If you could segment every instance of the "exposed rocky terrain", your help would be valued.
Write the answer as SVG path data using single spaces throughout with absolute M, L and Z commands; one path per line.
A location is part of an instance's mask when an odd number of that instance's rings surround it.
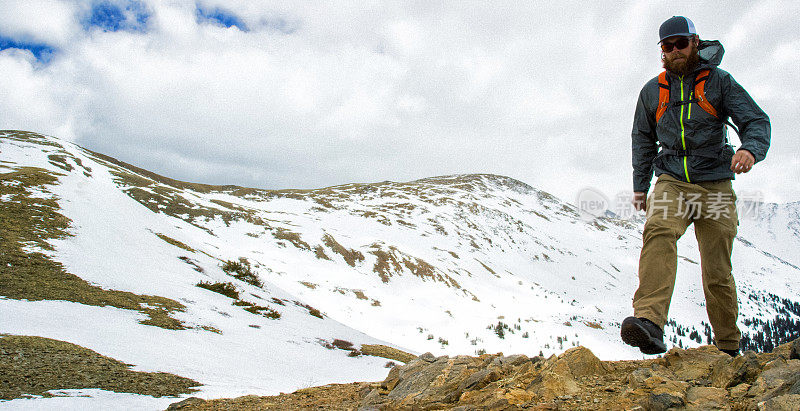
M 662 357 L 644 360 L 620 361 L 601 361 L 586 347 L 574 347 L 557 356 L 532 358 L 522 355 L 487 354 L 479 356 L 436 357 L 427 353 L 405 364 L 392 368 L 385 380 L 374 383 L 337 384 L 304 389 L 289 394 L 267 397 L 252 396 L 207 401 L 194 397 L 174 404 L 169 409 L 189 410 L 324 409 L 461 409 L 519 409 L 524 408 L 546 410 L 574 409 L 655 410 L 679 409 L 702 410 L 716 409 L 737 410 L 800 410 L 800 339 L 778 347 L 771 354 L 748 351 L 734 359 L 710 346 L 688 349 L 674 348 Z
M 102 355 L 89 349 L 62 341 L 32 336 L 16 336 L 0 334 L 0 401 L 35 396 L 53 396 L 52 390 L 95 388 L 124 393 L 134 393 L 158 397 L 175 395 L 194 392 L 201 383 L 168 373 L 139 372 L 130 370 L 129 365 Z

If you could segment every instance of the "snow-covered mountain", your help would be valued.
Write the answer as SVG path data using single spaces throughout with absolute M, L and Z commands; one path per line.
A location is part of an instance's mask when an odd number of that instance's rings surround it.
M 74 343 L 135 366 L 134 370 L 170 372 L 205 384 L 195 396 L 208 398 L 249 394 L 269 394 L 333 382 L 380 380 L 385 377 L 387 359 L 328 348 L 334 340 L 393 346 L 412 353 L 469 354 L 496 352 L 550 355 L 579 344 L 590 348 L 601 360 L 642 358 L 641 353 L 619 342 L 618 323 L 631 313 L 643 221 L 587 216 L 573 205 L 519 181 L 497 175 L 461 175 L 429 178 L 405 183 L 389 182 L 344 185 L 314 190 L 267 190 L 186 183 L 166 178 L 54 137 L 19 131 L 0 131 L 0 198 L 4 220 L 0 277 L 7 285 L 0 285 L 0 333 L 41 336 Z M 734 253 L 734 271 L 740 295 L 741 327 L 754 345 L 766 325 L 800 320 L 800 203 L 763 205 L 753 218 L 742 218 Z M 667 334 L 671 345 L 696 346 L 709 342 L 696 243 L 691 227 L 679 242 L 679 272 Z M 41 283 L 19 274 L 27 260 L 53 265 L 60 276 L 85 280 L 75 289 Z M 126 394 L 94 394 L 94 400 L 120 401 Z M 174 401 L 136 399 L 151 406 Z M 13 400 L 0 405 L 33 404 L 32 400 Z

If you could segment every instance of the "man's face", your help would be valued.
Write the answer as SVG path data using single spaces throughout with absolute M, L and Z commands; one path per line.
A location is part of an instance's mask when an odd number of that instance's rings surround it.
M 697 37 L 673 36 L 662 41 L 662 47 L 664 68 L 674 73 L 681 75 L 688 74 L 696 65 L 699 59 L 697 47 L 698 43 Z M 671 47 L 671 51 L 664 51 L 666 45 L 667 49 Z M 685 48 L 678 48 L 686 44 Z

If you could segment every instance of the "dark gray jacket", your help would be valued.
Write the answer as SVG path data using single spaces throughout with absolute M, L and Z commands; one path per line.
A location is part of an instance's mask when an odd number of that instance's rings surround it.
M 717 68 L 725 51 L 719 41 L 701 41 L 699 47 L 700 63 L 695 72 L 682 78 L 670 72 L 666 74 L 670 87 L 670 101 L 689 100 L 693 91 L 696 73 L 704 69 L 711 69 L 710 75 L 705 85 L 705 96 L 719 114 L 719 118 L 710 115 L 695 103 L 669 107 L 657 124 L 655 114 L 659 98 L 658 78 L 653 78 L 641 90 L 637 104 L 633 125 L 632 140 L 633 190 L 637 192 L 648 192 L 653 173 L 657 176 L 665 173 L 683 181 L 694 182 L 734 179 L 734 174 L 730 169 L 733 148 L 728 144 L 724 124 L 729 117 L 738 128 L 742 149 L 749 151 L 758 162 L 764 159 L 770 144 L 771 128 L 769 118 L 728 72 Z M 689 155 L 660 152 L 658 147 L 675 150 L 689 150 Z M 713 152 L 713 157 L 693 155 L 691 150 L 699 151 Z

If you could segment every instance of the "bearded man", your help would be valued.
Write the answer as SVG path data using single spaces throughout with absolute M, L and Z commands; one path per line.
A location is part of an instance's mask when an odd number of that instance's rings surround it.
M 632 129 L 632 152 L 634 205 L 637 210 L 647 210 L 639 266 L 639 285 L 633 297 L 634 315 L 623 320 L 620 337 L 626 344 L 638 347 L 643 354 L 659 354 L 666 351 L 663 335 L 675 282 L 677 267 L 677 241 L 693 223 L 700 251 L 702 280 L 707 312 L 717 348 L 733 356 L 738 355 L 741 334 L 737 325 L 738 307 L 736 288 L 732 272 L 731 255 L 738 224 L 732 181 L 736 174 L 747 173 L 754 165 L 765 158 L 770 142 L 770 119 L 729 73 L 718 68 L 724 51 L 719 41 L 701 41 L 691 20 L 679 15 L 664 21 L 659 31 L 663 65 L 666 71 L 646 84 L 640 92 Z M 741 146 L 735 152 L 727 142 L 726 129 L 729 117 L 737 125 Z M 652 194 L 646 197 L 654 173 L 657 177 Z

